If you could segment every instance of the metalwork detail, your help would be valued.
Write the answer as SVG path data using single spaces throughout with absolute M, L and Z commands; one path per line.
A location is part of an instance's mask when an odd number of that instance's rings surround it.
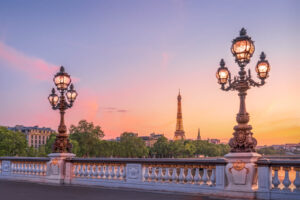
M 238 73 L 239 75 L 234 77 L 232 80 L 230 71 L 225 67 L 225 63 L 223 59 L 221 60 L 219 68 L 216 75 L 218 79 L 218 83 L 221 84 L 221 90 L 228 91 L 232 90 L 238 91 L 238 95 L 240 99 L 240 105 L 239 112 L 236 117 L 237 124 L 234 128 L 233 138 L 230 139 L 229 144 L 231 148 L 231 152 L 255 152 L 255 148 L 257 144 L 257 140 L 253 136 L 252 130 L 252 126 L 248 125 L 249 119 L 249 115 L 246 109 L 246 105 L 245 101 L 247 93 L 251 86 L 255 87 L 259 87 L 265 84 L 265 80 L 268 76 L 268 72 L 270 71 L 270 65 L 266 59 L 266 55 L 262 52 L 258 63 L 256 69 L 260 82 L 257 82 L 252 79 L 250 68 L 247 73 L 245 70 L 246 65 L 249 63 L 253 53 L 254 53 L 254 43 L 249 36 L 248 37 L 244 28 L 240 32 L 240 36 L 233 40 L 232 48 L 232 52 L 235 57 L 240 69 Z

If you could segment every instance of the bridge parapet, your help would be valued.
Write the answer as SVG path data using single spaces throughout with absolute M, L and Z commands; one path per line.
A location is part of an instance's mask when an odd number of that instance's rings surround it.
M 235 194 L 249 198 L 249 191 L 236 191 L 229 187 L 231 179 L 226 174 L 226 168 L 230 164 L 228 159 L 220 157 L 220 158 L 164 159 L 140 158 L 79 158 L 66 156 L 59 160 L 55 154 L 51 158 L 7 157 L 0 157 L 0 179 L 29 181 L 34 182 L 53 183 L 75 185 L 90 185 L 107 187 L 130 188 L 157 191 L 180 192 L 205 195 L 230 196 L 237 196 Z M 258 199 L 300 199 L 300 157 L 262 157 L 255 162 L 253 183 L 253 190 L 251 195 Z M 234 162 L 230 173 L 234 173 L 236 176 L 244 170 L 246 174 L 241 174 L 241 176 L 250 176 L 247 173 L 247 165 L 243 166 L 243 162 Z M 237 176 L 235 178 L 235 184 L 242 184 Z

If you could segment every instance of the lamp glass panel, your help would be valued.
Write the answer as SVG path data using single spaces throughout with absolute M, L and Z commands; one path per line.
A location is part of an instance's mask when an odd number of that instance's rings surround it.
M 217 77 L 219 81 L 219 83 L 224 84 L 227 82 L 229 75 L 229 73 L 227 69 L 220 69 L 217 74 Z

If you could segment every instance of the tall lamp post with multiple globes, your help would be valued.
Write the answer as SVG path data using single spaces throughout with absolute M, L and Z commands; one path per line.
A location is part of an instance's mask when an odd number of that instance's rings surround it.
M 55 110 L 59 110 L 60 112 L 60 123 L 58 129 L 58 134 L 56 138 L 55 142 L 53 146 L 53 153 L 71 153 L 72 148 L 72 144 L 69 141 L 67 133 L 67 129 L 64 120 L 64 116 L 65 112 L 67 109 L 72 107 L 75 100 L 77 96 L 77 92 L 74 89 L 73 83 L 72 85 L 71 82 L 71 78 L 69 74 L 65 72 L 64 68 L 62 65 L 59 72 L 55 75 L 53 80 L 56 86 L 57 90 L 60 94 L 59 97 L 56 93 L 56 91 L 53 87 L 52 92 L 49 96 L 48 99 L 54 111 Z
M 234 90 L 238 91 L 238 94 L 240 98 L 240 105 L 239 112 L 236 117 L 237 124 L 234 128 L 233 138 L 230 139 L 229 144 L 231 148 L 231 152 L 255 152 L 255 148 L 257 144 L 257 140 L 253 137 L 252 138 L 253 133 L 251 132 L 252 126 L 248 125 L 249 119 L 249 115 L 246 110 L 245 97 L 246 99 L 247 91 L 251 86 L 255 87 L 259 87 L 265 84 L 265 80 L 268 76 L 270 70 L 270 66 L 268 61 L 266 60 L 266 56 L 264 52 L 261 52 L 260 59 L 257 63 L 256 68 L 257 75 L 261 82 L 257 82 L 252 79 L 250 69 L 248 69 L 248 73 L 246 72 L 245 67 L 249 63 L 252 56 L 255 50 L 254 42 L 251 39 L 247 34 L 245 29 L 243 27 L 240 32 L 240 36 L 236 38 L 232 41 L 231 51 L 240 69 L 238 73 L 239 75 L 234 77 L 232 80 L 230 71 L 225 67 L 225 62 L 221 58 L 220 67 L 217 71 L 216 75 L 218 82 L 221 86 L 221 89 L 225 91 Z

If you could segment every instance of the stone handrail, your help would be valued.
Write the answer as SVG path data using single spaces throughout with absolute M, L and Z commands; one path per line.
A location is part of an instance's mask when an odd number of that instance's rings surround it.
M 247 161 L 249 155 L 254 156 L 258 156 L 255 154 L 235 154 L 230 156 L 211 158 L 168 158 L 164 159 L 156 158 L 76 158 L 74 154 L 49 154 L 49 157 L 38 157 L 34 158 L 26 157 L 0 157 L 0 179 L 16 180 L 49 183 L 76 185 L 90 185 L 99 186 L 141 189 L 155 191 L 181 192 L 193 194 L 225 196 L 264 199 L 300 199 L 300 158 L 296 156 L 266 156 L 259 158 L 254 161 Z M 252 188 L 245 190 L 240 189 L 249 183 Z

